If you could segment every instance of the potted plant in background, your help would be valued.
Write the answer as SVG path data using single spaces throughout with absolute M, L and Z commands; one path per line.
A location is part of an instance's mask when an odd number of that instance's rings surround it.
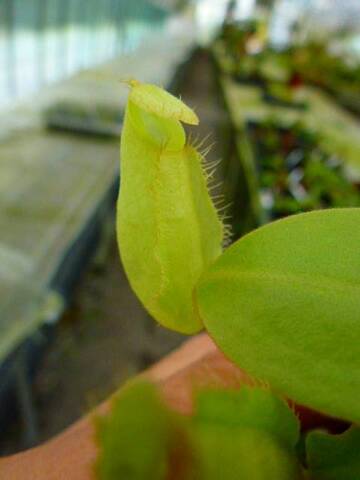
M 353 208 L 318 211 L 294 216 L 267 225 L 245 236 L 223 252 L 222 245 L 229 232 L 213 204 L 209 192 L 213 170 L 204 169 L 202 154 L 188 142 L 181 123 L 197 124 L 197 115 L 179 100 L 157 87 L 132 81 L 121 142 L 121 185 L 118 213 L 118 231 L 121 256 L 132 287 L 151 315 L 160 323 L 175 330 L 191 334 L 205 328 L 228 360 L 207 336 L 200 336 L 143 375 L 159 385 L 167 401 L 148 383 L 136 381 L 114 397 L 111 416 L 96 421 L 99 450 L 95 447 L 93 421 L 89 417 L 46 446 L 0 462 L 0 473 L 14 479 L 32 478 L 103 479 L 215 479 L 220 478 L 289 479 L 302 478 L 352 480 L 360 477 L 360 433 L 356 425 L 360 419 L 360 319 L 360 209 Z M 346 432 L 336 436 L 312 429 L 320 425 L 346 428 Z M 297 407 L 305 434 L 300 435 L 300 425 L 293 411 L 295 403 L 321 412 L 325 417 Z M 197 391 L 194 414 L 187 417 L 174 412 L 170 405 L 182 413 L 190 413 L 193 390 Z M 99 409 L 101 414 L 110 409 L 107 404 Z M 100 450 L 95 471 L 92 463 Z M 246 382 L 250 387 L 233 390 Z M 228 391 L 220 390 L 221 386 L 233 387 Z M 330 418 L 339 418 L 346 423 L 338 423 Z M 216 385 L 216 390 L 200 391 Z

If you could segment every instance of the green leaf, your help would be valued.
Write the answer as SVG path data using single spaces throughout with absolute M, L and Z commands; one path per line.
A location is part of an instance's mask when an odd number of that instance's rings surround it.
M 306 440 L 307 460 L 311 479 L 318 480 L 356 480 L 360 478 L 360 428 L 353 427 L 341 435 L 331 435 L 324 432 L 317 431 L 309 433 Z
M 197 398 L 195 415 L 194 420 L 201 423 L 209 423 L 232 427 L 242 427 L 251 428 L 263 431 L 271 435 L 285 447 L 290 449 L 294 449 L 299 439 L 300 428 L 298 419 L 294 413 L 284 401 L 269 391 L 258 388 L 251 388 L 243 386 L 239 391 L 228 390 L 208 391 L 200 392 Z
M 198 449 L 197 477 L 206 480 L 216 480 L 220 479 L 229 480 L 247 479 L 256 480 L 268 479 L 285 480 L 295 480 L 301 477 L 301 469 L 295 454 L 295 446 L 299 437 L 299 427 L 296 417 L 285 403 L 270 392 L 256 388 L 241 388 L 241 391 L 207 391 L 199 393 L 196 404 L 196 410 L 192 423 L 194 439 L 193 443 Z
M 173 425 L 170 413 L 162 403 L 154 386 L 146 383 L 134 383 L 122 390 L 115 400 L 110 415 L 104 418 L 99 419 L 97 431 L 100 448 L 100 454 L 96 468 L 99 480 L 117 480 L 121 479 L 132 480 L 159 480 L 166 479 L 169 466 L 169 448 L 173 439 Z
M 300 403 L 337 417 L 360 423 L 360 316 L 360 209 L 350 208 L 319 211 L 293 216 L 265 226 L 245 236 L 228 249 L 209 269 L 202 277 L 196 291 L 196 299 L 200 316 L 209 332 L 224 353 L 253 376 L 268 383 L 277 391 Z

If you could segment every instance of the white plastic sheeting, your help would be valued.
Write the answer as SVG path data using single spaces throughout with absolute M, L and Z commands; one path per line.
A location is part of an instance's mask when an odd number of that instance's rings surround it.
M 148 34 L 161 31 L 168 13 L 146 0 L 137 0 L 133 2 L 122 0 L 99 2 L 95 0 L 48 0 L 40 2 L 36 0 L 7 0 L 0 3 L 0 105 L 10 105 L 16 100 L 40 90 L 43 86 L 68 77 L 85 68 L 93 67 L 119 55 L 128 53 L 134 50 Z
M 270 26 L 270 37 L 273 44 L 280 47 L 286 45 L 291 39 L 291 33 L 293 28 L 296 23 L 300 25 L 302 30 L 309 35 L 327 35 L 332 31 L 345 28 L 360 31 L 360 0 L 275 0 Z

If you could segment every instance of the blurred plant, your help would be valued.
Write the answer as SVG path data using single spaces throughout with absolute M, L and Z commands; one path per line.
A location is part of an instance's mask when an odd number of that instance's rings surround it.
M 278 118 L 270 118 L 260 122 L 249 123 L 248 129 L 255 153 L 258 170 L 260 188 L 266 191 L 273 199 L 266 207 L 271 218 L 275 219 L 284 217 L 291 214 L 325 208 L 344 207 L 355 207 L 360 206 L 360 196 L 357 186 L 350 181 L 345 175 L 341 161 L 319 149 L 320 137 L 317 133 L 308 129 L 300 121 L 283 127 Z
M 268 391 L 245 387 L 238 391 L 203 391 L 196 397 L 194 414 L 187 418 L 168 409 L 154 385 L 138 382 L 124 388 L 114 401 L 111 416 L 98 419 L 98 436 L 102 449 L 97 465 L 98 474 L 102 480 L 127 479 L 165 480 L 169 479 L 186 480 L 236 480 L 242 478 L 257 480 L 273 478 L 279 480 L 301 480 L 302 469 L 295 450 L 300 438 L 299 420 L 282 399 Z

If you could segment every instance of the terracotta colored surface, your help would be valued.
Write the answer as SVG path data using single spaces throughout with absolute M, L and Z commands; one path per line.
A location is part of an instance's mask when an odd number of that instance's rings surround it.
M 205 333 L 190 340 L 179 349 L 161 361 L 142 375 L 149 378 L 160 386 L 166 399 L 172 407 L 183 413 L 189 413 L 191 409 L 193 391 L 201 387 L 220 386 L 235 387 L 245 383 L 252 384 L 254 383 L 248 376 L 229 362 L 218 350 L 212 341 Z M 85 418 L 76 423 L 60 435 L 41 446 L 11 457 L 0 459 L 0 480 L 94 480 L 92 467 L 96 458 L 97 452 L 94 440 L 94 432 L 92 416 L 105 413 L 109 408 L 110 399 Z M 301 408 L 297 410 L 305 427 L 317 425 L 324 423 L 324 418 L 306 409 Z M 335 430 L 339 425 L 335 423 Z
M 16 455 L 0 460 L 0 480 L 93 480 L 92 466 L 97 454 L 94 439 L 94 433 L 92 415 L 104 413 L 109 407 L 109 402 L 104 402 L 96 411 L 76 423 L 60 435 L 44 445 Z M 183 412 L 188 412 L 191 407 L 191 388 L 206 385 L 228 384 L 233 385 L 241 383 L 246 377 L 234 367 L 220 354 L 211 340 L 204 334 L 190 340 L 181 348 L 173 353 L 143 374 L 160 385 L 171 405 Z

